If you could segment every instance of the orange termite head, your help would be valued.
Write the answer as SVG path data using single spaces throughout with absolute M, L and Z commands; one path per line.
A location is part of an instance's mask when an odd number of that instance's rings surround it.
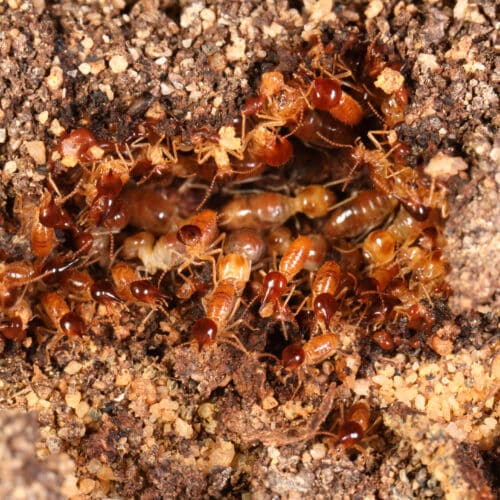
M 115 302 L 123 304 L 124 302 L 117 294 L 112 284 L 108 280 L 102 279 L 94 282 L 91 286 L 91 294 L 93 299 L 100 304 L 107 305 Z
M 294 371 L 298 369 L 304 362 L 305 358 L 305 353 L 303 348 L 298 344 L 293 344 L 286 347 L 282 352 L 282 364 L 285 369 Z
M 177 232 L 177 237 L 180 242 L 187 246 L 193 246 L 199 243 L 201 239 L 202 235 L 200 228 L 198 226 L 191 224 L 186 224 L 181 226 Z
M 265 102 L 264 96 L 258 96 L 256 97 L 251 97 L 247 98 L 243 107 L 242 111 L 243 115 L 248 116 L 254 115 L 262 110 Z
M 268 309 L 268 304 L 276 302 L 279 299 L 286 289 L 287 283 L 286 277 L 280 272 L 276 271 L 270 271 L 265 277 L 263 281 L 263 287 L 265 291 L 263 301 L 258 313 L 267 315 Z
M 75 230 L 76 226 L 75 225 L 65 210 L 58 206 L 51 196 L 46 203 L 39 210 L 39 222 L 46 227 L 64 230 Z
M 192 335 L 198 344 L 199 352 L 206 346 L 211 344 L 215 341 L 217 333 L 218 328 L 216 323 L 211 319 L 205 317 L 200 319 L 195 322 L 193 326 L 191 331 Z
M 323 111 L 328 111 L 339 103 L 342 91 L 339 83 L 335 80 L 324 78 L 315 78 L 312 84 L 309 99 L 310 97 L 311 104 L 316 108 Z
M 75 249 L 80 253 L 87 253 L 91 250 L 94 240 L 94 239 L 91 233 L 86 231 L 76 230 L 72 236 L 72 243 Z
M 26 333 L 23 327 L 23 323 L 21 318 L 15 315 L 8 324 L 2 325 L 0 327 L 0 335 L 7 339 L 12 340 L 18 342 L 24 340 Z
M 119 175 L 115 173 L 109 168 L 97 181 L 96 186 L 97 192 L 97 196 L 108 196 L 112 198 L 116 198 L 120 193 L 123 187 L 123 183 Z
M 70 312 L 63 315 L 59 321 L 60 327 L 62 331 L 66 336 L 71 337 L 78 337 L 82 336 L 85 332 L 86 327 L 84 322 L 78 314 Z
M 0 310 L 6 309 L 11 307 L 15 305 L 21 294 L 21 290 L 16 287 L 7 287 L 0 283 Z
M 152 283 L 147 280 L 136 280 L 130 284 L 130 290 L 133 296 L 140 301 L 146 303 L 150 305 L 155 305 L 155 304 L 161 295 L 161 292 Z
M 382 331 L 378 331 L 373 334 L 372 339 L 381 349 L 386 350 L 391 350 L 395 348 L 395 343 L 392 335 L 390 335 L 387 331 L 383 330 Z
M 259 95 L 267 97 L 271 97 L 275 95 L 282 90 L 285 85 L 284 78 L 282 73 L 277 71 L 270 71 L 262 74 L 261 81 L 259 88 Z
M 338 432 L 338 437 L 336 443 L 337 450 L 346 450 L 352 448 L 363 438 L 364 432 L 360 424 L 356 422 L 352 421 L 346 421 L 340 428 Z
M 277 135 L 274 140 L 264 152 L 262 159 L 266 164 L 272 167 L 278 167 L 283 165 L 288 162 L 292 158 L 293 152 L 293 145 L 286 137 L 282 137 Z
M 321 293 L 314 298 L 313 305 L 314 313 L 317 319 L 322 320 L 324 324 L 327 329 L 329 328 L 330 321 L 337 309 L 337 302 L 331 293 Z

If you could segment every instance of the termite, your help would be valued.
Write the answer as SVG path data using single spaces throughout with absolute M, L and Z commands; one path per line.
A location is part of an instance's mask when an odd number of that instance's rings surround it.
M 312 105 L 318 109 L 328 112 L 337 120 L 347 125 L 353 126 L 357 125 L 362 121 L 364 114 L 362 106 L 351 96 L 341 88 L 340 83 L 336 80 L 318 77 L 313 80 L 308 96 Z
M 145 304 L 150 307 L 162 307 L 164 302 L 165 297 L 159 289 L 152 284 L 149 280 L 141 278 L 131 267 L 123 263 L 118 263 L 111 269 L 111 273 L 116 289 L 117 293 L 124 301 L 141 305 Z
M 217 213 L 211 210 L 204 210 L 187 220 L 177 231 L 160 237 L 156 242 L 154 236 L 148 232 L 142 232 L 125 239 L 122 251 L 124 258 L 128 259 L 139 258 L 142 262 L 146 271 L 150 274 L 154 274 L 157 270 L 166 271 L 178 267 L 178 274 L 191 265 L 197 265 L 203 261 L 211 261 L 215 268 L 214 254 L 220 253 L 220 249 L 215 246 L 222 240 L 218 238 Z
M 372 428 L 376 425 L 377 421 L 370 425 L 371 413 L 370 409 L 367 403 L 363 401 L 359 401 L 350 407 L 337 432 L 335 433 L 336 437 L 334 444 L 338 451 L 345 451 L 354 449 L 364 454 L 365 450 L 361 445 L 362 442 L 366 442 L 374 437 L 367 436 Z
M 326 216 L 336 202 L 335 193 L 320 185 L 311 185 L 298 190 L 295 197 L 291 197 L 273 192 L 264 192 L 236 198 L 225 205 L 221 212 L 221 226 L 230 229 L 245 227 L 259 230 L 268 229 L 282 225 L 291 217 L 300 212 L 312 219 Z
M 264 296 L 259 311 L 260 317 L 267 317 L 271 316 L 276 308 L 280 309 L 281 304 L 280 299 L 290 281 L 303 269 L 309 255 L 313 242 L 306 236 L 300 236 L 292 242 L 284 253 L 280 261 L 278 271 L 271 271 L 266 274 L 263 281 Z
M 282 363 L 285 369 L 293 371 L 301 367 L 312 366 L 322 362 L 331 357 L 336 351 L 339 344 L 339 339 L 337 335 L 332 333 L 326 333 L 321 335 L 315 336 L 303 344 L 292 344 L 286 347 L 282 353 Z
M 379 193 L 373 190 L 361 190 L 354 198 L 343 205 L 335 209 L 325 224 L 323 228 L 325 235 L 332 240 L 342 238 L 352 238 L 367 232 L 383 223 L 393 212 L 398 203 L 394 198 Z
M 330 322 L 337 309 L 337 303 L 335 296 L 340 284 L 341 276 L 341 270 L 338 264 L 334 261 L 327 261 L 317 271 L 312 283 L 311 292 L 312 309 L 316 320 L 323 332 L 330 331 Z
M 246 258 L 238 254 L 227 254 L 220 258 L 218 265 L 218 280 L 216 285 L 205 305 L 206 316 L 196 321 L 192 328 L 192 336 L 197 342 L 200 350 L 205 346 L 212 344 L 215 340 L 217 335 L 224 331 L 229 321 L 235 312 L 246 284 L 250 278 L 251 264 Z
M 51 326 L 56 329 L 56 333 L 47 346 L 47 354 L 61 338 L 66 337 L 71 339 L 81 337 L 86 331 L 86 326 L 81 317 L 71 311 L 65 300 L 60 293 L 54 292 L 44 292 L 40 297 L 40 302 L 44 312 Z

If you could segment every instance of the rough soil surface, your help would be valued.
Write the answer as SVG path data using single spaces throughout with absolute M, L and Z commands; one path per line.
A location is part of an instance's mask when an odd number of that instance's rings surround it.
M 28 346 L 5 349 L 0 356 L 0 453 L 5 470 L 0 481 L 1 498 L 241 498 L 496 498 L 494 470 L 499 464 L 498 436 L 500 367 L 498 327 L 500 252 L 498 191 L 500 147 L 498 128 L 498 61 L 494 53 L 495 2 L 388 2 L 380 0 L 354 2 L 306 1 L 168 1 L 56 2 L 9 0 L 0 4 L 0 131 L 1 203 L 0 249 L 23 255 L 29 244 L 26 236 L 7 230 L 14 219 L 12 201 L 19 191 L 39 196 L 47 174 L 46 159 L 62 131 L 86 125 L 105 134 L 114 123 L 117 138 L 127 136 L 137 118 L 158 101 L 169 110 L 164 131 L 187 138 L 202 126 L 216 131 L 223 122 L 237 115 L 245 97 L 255 92 L 261 72 L 268 70 L 292 71 L 298 63 L 296 49 L 315 32 L 358 27 L 371 38 L 379 36 L 395 49 L 405 63 L 403 71 L 410 89 L 410 108 L 398 134 L 412 145 L 413 161 L 425 164 L 439 152 L 465 160 L 467 169 L 450 178 L 450 214 L 446 225 L 452 315 L 442 319 L 442 335 L 454 339 L 452 351 L 442 357 L 425 350 L 391 356 L 355 343 L 345 331 L 346 366 L 363 366 L 356 380 L 347 373 L 342 385 L 329 384 L 329 363 L 318 368 L 307 384 L 307 397 L 299 402 L 289 394 L 273 394 L 265 383 L 268 376 L 256 357 L 243 357 L 228 345 L 199 356 L 187 346 L 171 350 L 177 339 L 170 325 L 157 320 L 136 332 L 137 322 L 123 317 L 115 338 L 103 333 L 82 346 L 66 345 L 56 351 L 52 364 Z M 383 419 L 366 454 L 331 453 L 326 437 L 316 433 L 356 397 L 368 398 L 374 413 Z M 96 317 L 102 321 L 107 312 L 98 310 Z

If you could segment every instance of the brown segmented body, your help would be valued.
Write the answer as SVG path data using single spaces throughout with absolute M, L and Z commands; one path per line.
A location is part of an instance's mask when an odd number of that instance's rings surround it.
M 111 270 L 112 279 L 116 288 L 117 293 L 121 299 L 130 302 L 136 301 L 136 299 L 133 295 L 130 290 L 130 285 L 132 282 L 140 280 L 140 277 L 132 268 L 125 264 L 119 263 L 114 266 Z
M 82 270 L 70 269 L 61 273 L 59 280 L 60 284 L 73 295 L 75 295 L 80 299 L 88 301 L 92 299 L 90 291 L 91 287 L 94 282 L 88 271 Z
M 421 221 L 416 220 L 405 208 L 401 206 L 396 216 L 387 229 L 394 237 L 399 244 L 411 244 L 416 240 L 427 227 L 434 227 L 435 223 L 435 212 L 431 210 L 431 214 L 427 220 Z
M 344 91 L 342 90 L 338 104 L 330 108 L 329 112 L 334 118 L 347 125 L 354 126 L 360 123 L 363 118 L 363 109 L 359 103 L 352 97 Z
M 47 257 L 56 246 L 57 244 L 57 240 L 54 229 L 44 226 L 37 220 L 33 225 L 31 231 L 31 246 L 33 254 L 38 257 Z
M 223 256 L 218 263 L 218 272 L 219 280 L 224 281 L 228 281 L 232 283 L 237 294 L 241 295 L 246 284 L 250 278 L 251 266 L 249 261 L 242 255 L 233 253 Z
M 374 190 L 364 190 L 359 192 L 355 198 L 335 210 L 325 224 L 324 231 L 328 239 L 351 238 L 360 235 L 382 224 L 389 216 L 397 205 L 397 201 Z
M 224 280 L 218 282 L 206 305 L 206 316 L 216 322 L 219 328 L 219 329 L 225 325 L 230 317 L 236 302 L 236 292 L 233 283 L 229 280 Z
M 316 218 L 325 216 L 336 201 L 334 193 L 320 185 L 310 185 L 299 190 L 294 198 L 273 192 L 264 192 L 237 198 L 226 204 L 223 208 L 221 215 L 221 225 L 228 229 L 236 229 L 244 227 L 261 230 L 273 228 L 282 225 L 291 217 L 299 212 L 303 213 L 310 218 Z
M 334 296 L 340 281 L 340 275 L 341 271 L 339 265 L 334 261 L 326 261 L 317 272 L 312 284 L 312 291 L 313 295 L 318 295 L 324 293 L 328 293 Z
M 260 231 L 246 227 L 242 227 L 231 232 L 225 241 L 224 248 L 226 252 L 240 254 L 253 264 L 259 262 L 266 250 L 266 243 Z
M 224 206 L 221 213 L 221 225 L 228 229 L 236 229 L 244 227 L 255 229 L 267 229 L 281 225 L 289 219 L 294 213 L 293 206 L 289 203 L 290 198 L 279 193 L 265 192 L 256 195 L 244 196 L 234 199 Z
M 40 300 L 41 304 L 47 316 L 54 327 L 58 328 L 60 318 L 64 315 L 70 312 L 69 307 L 63 297 L 59 293 L 55 292 L 46 292 L 42 294 Z
M 305 365 L 315 365 L 329 358 L 335 352 L 339 342 L 338 336 L 331 333 L 328 333 L 313 337 L 307 342 L 302 347 L 304 351 L 305 357 L 304 361 Z
M 305 236 L 300 236 L 292 242 L 282 257 L 279 264 L 279 271 L 285 276 L 287 281 L 291 281 L 296 274 L 303 268 L 311 250 L 313 243 L 309 237 Z

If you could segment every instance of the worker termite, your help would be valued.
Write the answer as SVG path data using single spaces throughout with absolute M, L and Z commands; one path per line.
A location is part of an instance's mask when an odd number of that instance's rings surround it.
M 265 159 L 257 154 L 250 154 L 250 150 L 247 147 L 247 142 L 243 142 L 241 138 L 237 136 L 234 126 L 224 126 L 219 129 L 218 134 L 207 133 L 200 131 L 193 135 L 194 151 L 197 155 L 198 164 L 197 171 L 199 171 L 201 166 L 209 160 L 213 160 L 215 170 L 212 175 L 212 179 L 210 184 L 204 197 L 197 207 L 198 210 L 204 206 L 214 187 L 217 180 L 228 180 L 240 173 L 243 177 L 252 175 L 254 169 L 258 169 L 260 164 Z M 263 147 L 271 146 L 268 139 Z M 258 136 L 264 141 L 264 135 Z
M 205 317 L 196 321 L 192 328 L 192 336 L 196 341 L 200 350 L 205 346 L 212 344 L 215 340 L 217 335 L 224 331 L 229 321 L 236 311 L 241 296 L 250 276 L 251 264 L 246 258 L 238 254 L 228 254 L 220 258 L 218 265 L 218 280 L 213 291 L 205 304 Z
M 393 236 L 397 243 L 405 246 L 410 245 L 422 234 L 425 229 L 432 226 L 437 223 L 434 210 L 432 211 L 428 218 L 424 221 L 419 221 L 412 216 L 404 207 L 400 207 L 395 217 L 387 227 L 386 230 Z
M 14 316 L 5 323 L 0 323 L 0 336 L 2 336 L 6 339 L 16 341 L 14 342 L 19 342 L 25 339 L 26 335 L 26 331 L 22 319 L 18 316 Z
M 0 263 L 0 284 L 2 291 L 0 295 L 4 297 L 6 302 L 10 302 L 8 290 L 12 290 L 26 285 L 34 280 L 36 273 L 34 266 L 24 261 L 14 261 L 7 263 Z M 2 292 L 5 288 L 6 292 Z
M 337 335 L 332 333 L 326 333 L 317 336 L 311 337 L 311 339 L 303 344 L 292 344 L 286 347 L 282 352 L 281 358 L 282 364 L 285 370 L 298 373 L 298 384 L 291 399 L 294 399 L 302 384 L 304 376 L 308 368 L 325 361 L 336 353 L 339 343 L 339 339 Z
M 217 244 L 224 241 L 225 234 L 219 237 L 219 231 L 217 223 L 218 214 L 212 210 L 204 210 L 187 220 L 186 224 L 180 226 L 177 232 L 177 238 L 185 246 L 187 257 L 179 266 L 177 270 L 179 274 L 191 265 L 198 265 L 204 261 L 212 262 L 214 282 L 216 277 L 214 255 L 220 253 L 221 249 L 217 248 Z
M 396 246 L 396 241 L 392 233 L 386 230 L 376 230 L 369 233 L 362 243 L 363 255 L 368 263 L 374 266 L 380 266 L 389 263 L 394 258 Z
M 365 443 L 375 438 L 377 436 L 369 436 L 370 431 L 377 425 L 378 419 L 370 425 L 371 416 L 371 412 L 367 403 L 363 401 L 359 401 L 351 406 L 347 412 L 345 418 L 341 419 L 340 427 L 334 433 L 335 436 L 333 445 L 336 451 L 342 451 L 355 450 L 364 454 L 366 449 L 361 446 L 361 443 Z
M 283 225 L 288 219 L 299 212 L 303 213 L 310 218 L 317 218 L 325 216 L 337 200 L 334 193 L 321 185 L 311 185 L 298 190 L 295 197 L 291 197 L 273 192 L 264 192 L 235 198 L 224 206 L 221 212 L 221 226 L 230 229 L 245 227 L 261 230 Z
M 86 270 L 69 269 L 62 271 L 58 277 L 58 283 L 69 292 L 75 300 L 89 301 L 93 300 L 99 304 L 107 306 L 117 303 L 123 304 L 123 300 L 111 282 L 107 279 L 102 279 L 94 280 Z
M 259 123 L 249 133 L 246 139 L 248 152 L 250 157 L 258 160 L 271 167 L 279 167 L 291 160 L 293 153 L 293 146 L 289 139 L 278 134 L 276 130 L 277 124 L 269 123 Z
M 334 119 L 330 114 L 314 109 L 307 109 L 303 114 L 299 123 L 294 127 L 293 132 L 294 136 L 298 138 L 307 145 L 322 148 L 335 148 L 352 144 L 355 138 L 355 132 L 351 127 Z
M 46 226 L 39 221 L 40 205 L 23 196 L 17 196 L 14 205 L 14 211 L 21 222 L 21 231 L 29 237 L 32 252 L 36 257 L 45 258 L 54 250 L 58 243 L 56 235 L 55 229 Z
M 373 190 L 362 190 L 356 194 L 354 198 L 348 201 L 342 206 L 335 209 L 323 227 L 324 232 L 327 237 L 332 240 L 342 238 L 352 238 L 367 232 L 380 225 L 392 214 L 398 203 L 394 198 L 379 193 Z
M 353 126 L 357 125 L 362 121 L 364 114 L 362 106 L 350 95 L 341 88 L 340 83 L 336 80 L 318 77 L 313 80 L 308 95 L 312 105 L 318 109 L 328 112 L 337 120 L 347 125 Z
M 332 333 L 326 333 L 321 335 L 315 336 L 303 344 L 292 344 L 286 347 L 282 353 L 282 363 L 285 369 L 292 370 L 296 370 L 303 366 L 310 366 L 315 365 L 331 357 L 336 351 L 339 344 L 339 339 L 337 335 Z
M 30 322 L 33 318 L 33 314 L 30 302 L 26 298 L 21 295 L 16 295 L 15 301 L 6 306 L 5 301 L 0 309 L 4 317 L 9 318 L 7 322 L 0 325 L 0 333 L 4 338 L 18 342 L 23 341 L 26 337 L 27 329 Z
M 311 305 L 315 315 L 316 323 L 320 327 L 323 332 L 330 331 L 330 322 L 337 309 L 337 303 L 335 297 L 337 291 L 340 283 L 341 271 L 339 265 L 334 261 L 327 261 L 317 271 L 312 283 L 311 290 Z
M 146 305 L 150 307 L 155 307 L 162 308 L 165 302 L 165 295 L 148 280 L 142 278 L 129 266 L 123 263 L 118 263 L 111 268 L 111 273 L 116 289 L 118 296 L 127 302 L 139 305 Z
M 67 337 L 71 339 L 82 337 L 86 331 L 86 326 L 81 317 L 71 311 L 65 300 L 60 293 L 54 292 L 44 292 L 40 297 L 40 303 L 44 313 L 48 321 L 50 328 L 55 328 L 56 333 L 47 345 L 47 356 L 50 351 L 63 337 Z
M 274 260 L 279 256 L 284 255 L 291 244 L 293 240 L 292 232 L 287 226 L 281 226 L 271 231 L 268 236 L 267 241 L 268 255 Z M 316 271 L 324 261 L 328 250 L 328 246 L 324 237 L 320 234 L 315 233 L 311 233 L 307 235 L 311 242 L 311 246 L 307 257 L 302 268 L 308 271 Z
M 275 310 L 279 311 L 283 309 L 283 305 L 280 300 L 288 285 L 296 275 L 303 269 L 313 244 L 310 238 L 306 236 L 300 236 L 292 242 L 284 253 L 279 263 L 278 271 L 271 271 L 266 274 L 263 281 L 264 296 L 259 311 L 260 317 L 268 317 L 272 315 Z
M 211 210 L 203 210 L 186 221 L 179 227 L 178 231 L 162 236 L 155 242 L 154 236 L 147 232 L 142 232 L 125 239 L 122 252 L 125 259 L 140 258 L 147 273 L 152 274 L 159 270 L 166 271 L 177 267 L 179 274 L 190 265 L 198 265 L 204 261 L 210 261 L 215 268 L 214 254 L 221 253 L 216 244 L 222 240 L 218 238 L 217 213 Z
M 307 101 L 299 88 L 286 84 L 283 74 L 277 71 L 263 73 L 259 89 L 259 96 L 265 98 L 263 108 L 263 110 L 259 109 L 259 114 L 263 119 L 267 119 L 271 121 L 282 121 L 284 125 L 298 122 L 307 105 Z

